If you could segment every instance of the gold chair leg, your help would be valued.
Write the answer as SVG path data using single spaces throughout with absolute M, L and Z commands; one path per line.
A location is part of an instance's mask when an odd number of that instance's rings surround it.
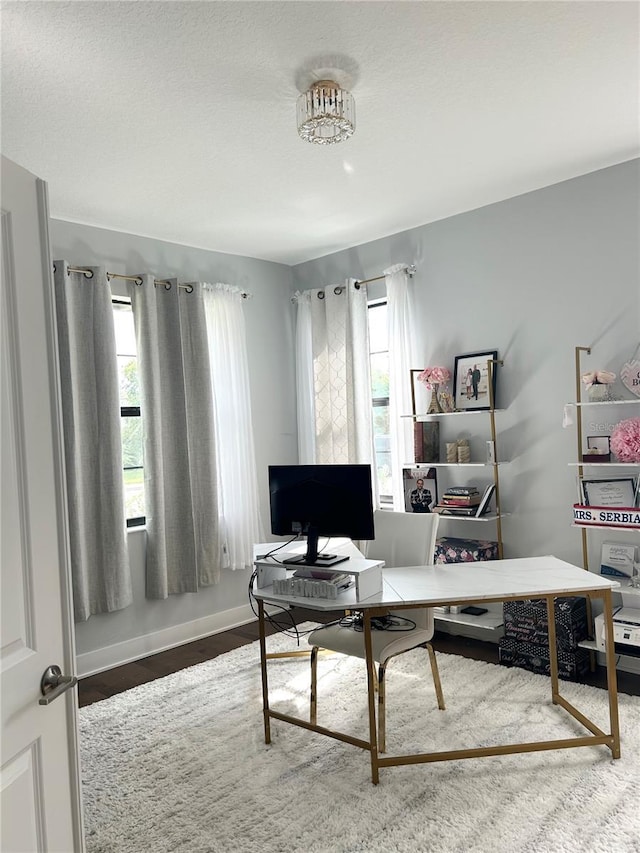
M 435 652 L 431 644 L 427 643 L 426 645 L 429 655 L 432 672 L 437 699 L 438 707 L 441 710 L 445 710 L 445 706 L 439 674 Z
M 386 750 L 386 728 L 385 705 L 385 678 L 386 666 L 380 663 L 377 682 L 378 698 L 378 751 L 383 754 Z
M 315 725 L 317 721 L 317 662 L 319 647 L 315 646 L 311 649 L 310 663 L 311 661 L 311 676 L 310 699 L 310 723 Z

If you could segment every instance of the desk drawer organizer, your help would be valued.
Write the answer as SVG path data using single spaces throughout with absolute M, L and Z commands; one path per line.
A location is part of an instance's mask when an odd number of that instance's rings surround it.
M 436 540 L 435 563 L 440 564 L 494 560 L 498 559 L 498 542 L 450 537 L 443 537 Z
M 504 638 L 499 641 L 499 663 L 519 666 L 537 673 L 549 673 L 548 623 L 545 599 L 506 601 L 503 606 L 504 628 Z M 578 596 L 555 599 L 555 619 L 559 676 L 572 681 L 587 672 L 589 667 L 589 654 L 577 644 L 588 636 L 586 599 Z

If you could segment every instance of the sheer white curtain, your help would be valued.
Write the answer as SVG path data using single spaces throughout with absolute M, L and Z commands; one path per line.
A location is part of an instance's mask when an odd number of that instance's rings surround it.
M 119 610 L 132 603 L 132 594 L 126 538 L 123 492 L 119 394 L 113 313 L 110 290 L 105 271 L 102 267 L 87 267 L 88 272 L 70 272 L 67 261 L 56 261 L 54 278 L 64 430 L 65 457 L 70 531 L 71 565 L 75 621 L 86 621 L 91 615 Z
M 253 562 L 253 543 L 264 541 L 264 533 L 260 515 L 256 483 L 257 479 L 251 410 L 245 322 L 242 293 L 238 288 L 223 284 L 206 284 L 202 285 L 204 301 L 215 409 L 223 543 L 225 552 L 225 566 L 234 569 L 252 568 Z
M 393 506 L 395 511 L 403 511 L 405 507 L 403 485 L 403 472 L 402 465 L 413 459 L 413 423 L 411 419 L 400 417 L 411 412 L 411 399 L 410 370 L 417 364 L 416 335 L 412 298 L 406 264 L 398 264 L 384 270 L 387 299 L 389 361 L 389 410 L 391 445 L 391 460 L 393 491 Z
M 372 463 L 374 457 L 371 414 L 371 395 L 366 294 L 364 289 L 355 289 L 353 279 L 344 284 L 296 294 L 298 310 L 296 338 L 298 404 L 298 420 L 300 460 L 318 464 L 333 463 Z

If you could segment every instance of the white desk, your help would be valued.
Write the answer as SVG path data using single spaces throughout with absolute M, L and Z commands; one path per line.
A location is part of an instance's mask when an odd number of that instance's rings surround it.
M 365 741 L 269 709 L 266 643 L 264 624 L 264 603 L 275 601 L 309 609 L 327 610 L 329 602 L 292 596 L 274 596 L 269 587 L 253 591 L 258 602 L 265 741 L 270 744 L 270 720 L 278 719 L 352 744 L 370 752 L 372 780 L 377 785 L 380 767 L 603 744 L 609 748 L 614 758 L 620 758 L 620 747 L 611 591 L 619 586 L 619 582 L 589 572 L 551 556 L 459 564 L 383 569 L 383 593 L 354 605 L 364 613 L 364 635 L 368 680 L 369 740 Z M 375 677 L 371 638 L 371 618 L 409 607 L 525 599 L 546 598 L 549 630 L 551 702 L 566 710 L 591 733 L 580 737 L 451 751 L 388 756 L 378 753 L 375 713 Z M 605 733 L 560 695 L 558 673 L 554 602 L 555 597 L 580 595 L 603 600 L 606 637 L 606 660 L 610 731 Z M 349 607 L 339 599 L 330 603 L 333 610 Z

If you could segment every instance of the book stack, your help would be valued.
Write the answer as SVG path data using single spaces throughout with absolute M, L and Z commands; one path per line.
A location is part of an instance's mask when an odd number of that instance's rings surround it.
M 434 510 L 444 515 L 464 517 L 479 517 L 489 511 L 490 500 L 495 488 L 494 484 L 488 485 L 482 495 L 475 486 L 463 487 L 450 487 L 444 494 Z
M 481 501 L 481 496 L 479 490 L 475 487 L 450 487 L 443 495 L 438 505 L 438 509 L 447 514 L 465 516 L 475 516 L 478 507 Z

